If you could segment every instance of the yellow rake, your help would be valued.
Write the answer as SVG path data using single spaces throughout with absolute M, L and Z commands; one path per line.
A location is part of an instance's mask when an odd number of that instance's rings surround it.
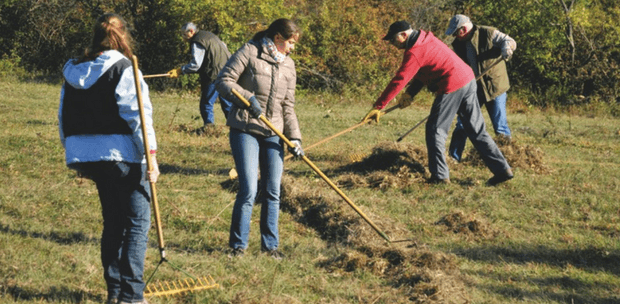
M 144 293 L 145 297 L 158 296 L 166 296 L 220 287 L 211 276 L 198 278 L 186 272 L 169 262 L 166 257 L 163 233 L 155 183 L 149 181 L 151 192 L 151 199 L 153 207 L 153 211 L 155 218 L 155 224 L 157 232 L 159 249 L 161 258 L 159 263 L 147 281 Z M 140 79 L 138 71 L 138 62 L 136 56 L 132 56 L 133 71 L 140 115 L 141 125 L 145 155 L 147 163 L 147 167 L 149 171 L 153 170 L 153 164 L 149 151 L 150 147 L 148 141 L 148 136 L 145 124 L 144 106 L 141 93 Z M 170 283 L 165 282 L 156 284 L 156 286 L 148 286 L 153 277 L 163 262 L 167 262 L 170 266 L 191 278 Z
M 152 285 L 146 287 L 144 292 L 144 296 L 148 297 L 161 296 L 169 296 L 182 293 L 208 289 L 220 287 L 211 276 L 205 276 L 195 280 L 190 278 L 171 283 L 165 282 Z

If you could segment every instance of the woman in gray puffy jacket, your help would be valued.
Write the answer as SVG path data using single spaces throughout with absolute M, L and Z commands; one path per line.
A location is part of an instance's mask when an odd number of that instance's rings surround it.
M 216 81 L 216 88 L 223 97 L 233 102 L 233 107 L 226 123 L 230 128 L 229 138 L 239 180 L 239 190 L 237 194 L 232 216 L 229 245 L 232 249 L 231 256 L 242 256 L 247 248 L 252 209 L 258 190 L 258 174 L 260 165 L 261 189 L 263 199 L 260 218 L 261 246 L 262 251 L 277 259 L 281 259 L 283 255 L 279 250 L 278 222 L 280 199 L 280 185 L 283 168 L 283 143 L 275 133 L 258 118 L 263 114 L 273 125 L 297 146 L 288 148 L 290 152 L 298 156 L 303 154 L 301 147 L 301 134 L 297 117 L 294 110 L 296 78 L 295 65 L 292 59 L 288 56 L 299 39 L 300 32 L 295 23 L 287 19 L 278 19 L 271 24 L 267 30 L 259 32 L 233 55 L 221 71 Z M 252 104 L 248 107 L 231 92 L 233 88 Z

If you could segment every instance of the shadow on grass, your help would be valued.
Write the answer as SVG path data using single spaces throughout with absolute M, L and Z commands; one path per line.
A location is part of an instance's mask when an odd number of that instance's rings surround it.
M 206 175 L 210 174 L 219 175 L 223 175 L 228 176 L 230 168 L 226 168 L 215 170 L 207 170 L 196 168 L 187 168 L 174 165 L 163 164 L 159 164 L 160 174 L 171 174 L 194 175 Z
M 66 232 L 62 233 L 56 232 L 49 232 L 45 233 L 39 232 L 31 232 L 23 230 L 11 229 L 11 227 L 7 225 L 0 225 L 0 232 L 8 234 L 16 235 L 24 237 L 36 238 L 55 242 L 62 245 L 68 245 L 80 243 L 88 243 L 99 244 L 100 239 L 87 236 L 80 232 Z
M 562 268 L 572 267 L 592 273 L 601 272 L 606 272 L 620 277 L 620 252 L 593 247 L 584 249 L 557 249 L 544 246 L 529 246 L 520 248 L 486 247 L 455 249 L 453 253 L 474 261 L 490 263 L 526 264 L 530 263 L 541 264 Z M 599 294 L 599 290 L 607 290 L 613 295 L 613 290 L 617 290 L 618 286 L 597 281 L 581 280 L 567 276 L 543 277 L 534 278 L 528 277 L 507 278 L 504 274 L 495 274 L 484 271 L 480 271 L 475 274 L 482 277 L 489 277 L 497 282 L 514 281 L 522 280 L 530 284 L 534 284 L 540 288 L 541 292 L 534 292 L 502 285 L 488 285 L 480 286 L 503 296 L 520 300 L 531 299 L 553 299 L 562 303 L 620 303 L 620 297 L 611 298 L 604 294 Z
M 8 294 L 12 296 L 15 301 L 57 302 L 70 303 L 83 303 L 87 300 L 93 301 L 99 303 L 103 303 L 104 301 L 100 295 L 96 295 L 82 291 L 77 291 L 71 290 L 66 287 L 60 287 L 52 286 L 49 291 L 38 291 L 25 289 L 18 286 L 6 286 L 0 290 L 4 294 Z

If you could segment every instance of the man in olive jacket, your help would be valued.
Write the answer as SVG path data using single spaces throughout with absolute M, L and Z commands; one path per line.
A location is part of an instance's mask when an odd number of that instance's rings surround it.
M 481 104 L 486 106 L 496 134 L 502 135 L 506 141 L 511 139 L 511 132 L 507 122 L 506 107 L 507 91 L 510 87 L 506 65 L 516 47 L 516 42 L 512 38 L 493 27 L 474 25 L 467 16 L 458 14 L 451 19 L 446 34 L 456 37 L 451 45 L 456 54 L 472 68 L 476 77 L 490 69 L 477 83 L 478 89 L 478 99 Z M 448 154 L 457 161 L 461 160 L 467 137 L 459 119 L 453 132 Z M 494 65 L 499 60 L 498 64 Z
M 218 74 L 231 55 L 225 43 L 220 40 L 216 35 L 209 31 L 199 30 L 194 23 L 190 22 L 182 26 L 181 31 L 184 40 L 190 43 L 191 51 L 191 59 L 189 63 L 181 67 L 168 72 L 169 78 L 176 78 L 184 74 L 195 73 L 199 73 L 201 86 L 200 113 L 204 123 L 204 127 L 209 127 L 214 125 L 214 118 L 213 107 L 219 95 L 220 100 L 220 104 L 225 117 L 227 117 L 232 107 L 231 102 L 220 96 L 215 88 L 214 82 Z

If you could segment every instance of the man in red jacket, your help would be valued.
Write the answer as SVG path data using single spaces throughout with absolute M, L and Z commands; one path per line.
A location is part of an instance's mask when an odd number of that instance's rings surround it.
M 404 57 L 400 68 L 375 103 L 364 119 L 373 119 L 378 122 L 382 109 L 411 81 L 406 93 L 413 97 L 409 99 L 401 99 L 401 108 L 407 106 L 412 98 L 426 85 L 434 91 L 436 95 L 426 126 L 426 140 L 431 177 L 429 183 L 449 183 L 449 171 L 444 153 L 447 134 L 457 113 L 461 119 L 468 137 L 482 156 L 483 160 L 494 176 L 487 181 L 487 185 L 495 185 L 513 178 L 512 170 L 498 147 L 486 130 L 484 122 L 477 99 L 477 87 L 472 69 L 466 64 L 445 44 L 430 32 L 413 29 L 407 21 L 399 21 L 392 24 L 384 38 L 397 48 L 404 50 Z

